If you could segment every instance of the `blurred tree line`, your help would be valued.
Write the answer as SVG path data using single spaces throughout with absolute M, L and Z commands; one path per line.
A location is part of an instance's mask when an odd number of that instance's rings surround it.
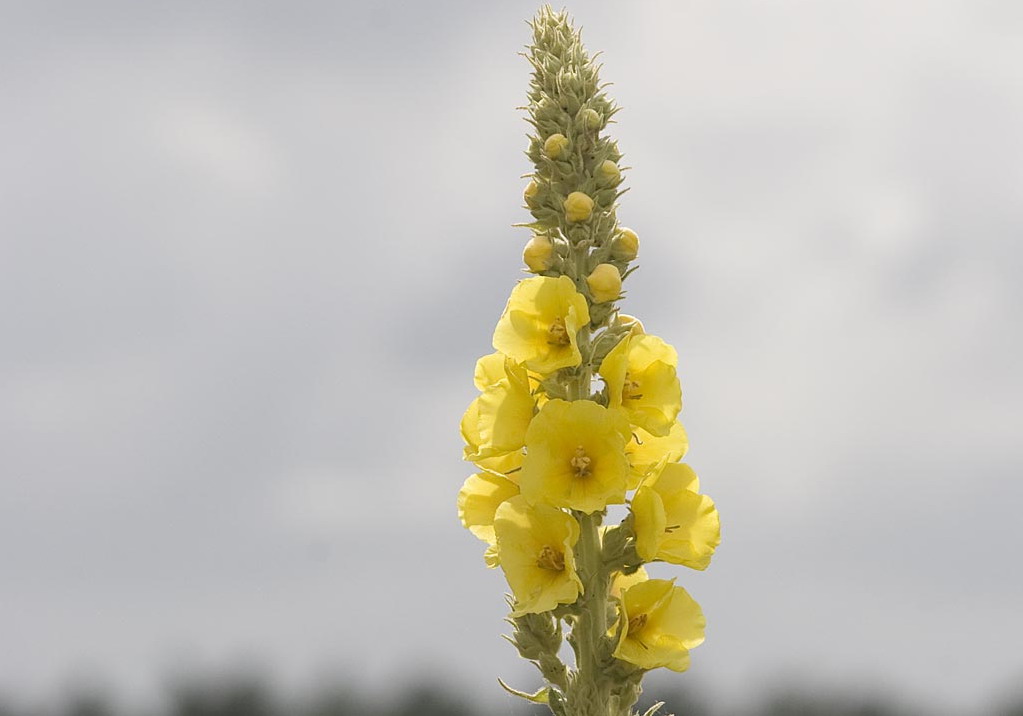
M 0 698 L 0 716 L 538 716 L 550 714 L 547 709 L 523 703 L 509 696 L 506 701 L 496 701 L 493 694 L 472 696 L 433 686 L 411 687 L 399 692 L 374 696 L 349 689 L 324 690 L 307 697 L 284 698 L 260 679 L 245 678 L 222 682 L 193 682 L 172 688 L 167 706 L 155 711 L 142 711 L 118 708 L 108 696 L 98 693 L 80 693 L 53 707 L 16 707 Z M 651 685 L 641 703 L 641 712 L 657 700 L 666 701 L 658 715 L 693 716 L 926 716 L 952 716 L 953 712 L 910 708 L 877 696 L 863 697 L 794 691 L 780 692 L 738 712 L 720 710 L 691 691 Z M 985 710 L 970 711 L 968 716 L 1023 716 L 1023 697 L 1022 693 L 1017 700 Z

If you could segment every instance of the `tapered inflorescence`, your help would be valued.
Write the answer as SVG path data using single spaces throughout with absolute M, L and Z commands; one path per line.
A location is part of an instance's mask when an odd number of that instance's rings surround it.
M 547 683 L 536 693 L 512 692 L 547 705 L 557 716 L 629 716 L 637 700 L 643 675 L 655 667 L 683 671 L 689 667 L 689 650 L 703 642 L 705 621 L 700 607 L 675 580 L 649 579 L 642 565 L 655 560 L 705 570 L 720 540 L 718 514 L 710 498 L 700 493 L 696 472 L 680 461 L 689 449 L 686 434 L 677 418 L 682 406 L 676 349 L 646 331 L 638 319 L 618 312 L 624 282 L 638 253 L 638 234 L 617 224 L 616 208 L 622 192 L 621 152 L 604 131 L 618 109 L 600 85 L 597 63 L 588 56 L 566 14 L 543 8 L 531 24 L 534 39 L 526 54 L 533 69 L 528 99 L 529 155 L 534 167 L 523 196 L 533 219 L 523 258 L 532 275 L 516 284 L 492 337 L 495 351 L 476 362 L 475 384 L 480 393 L 465 412 L 461 425 L 466 457 L 479 470 L 464 482 L 457 501 L 462 524 L 486 544 L 485 564 L 503 570 L 511 591 L 511 640 L 523 658 L 535 663 Z M 606 524 L 609 505 L 626 505 L 621 523 Z M 574 661 L 567 666 L 560 656 L 563 638 L 571 645 Z

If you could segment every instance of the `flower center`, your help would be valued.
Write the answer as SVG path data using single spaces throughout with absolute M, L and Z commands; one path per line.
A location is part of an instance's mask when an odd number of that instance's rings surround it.
M 570 459 L 570 464 L 573 469 L 575 477 L 580 478 L 588 477 L 591 473 L 591 466 L 592 460 L 585 452 L 581 445 L 576 448 L 574 456 Z
M 536 563 L 539 568 L 555 572 L 562 572 L 565 568 L 565 563 L 564 554 L 560 552 L 548 545 L 544 545 L 540 551 Z
M 628 625 L 628 634 L 633 635 L 641 630 L 647 624 L 648 615 L 644 613 L 630 618 Z
M 566 328 L 563 317 L 556 317 L 548 329 L 548 343 L 552 345 L 561 346 L 565 346 L 569 345 L 571 341 Z
M 624 381 L 622 399 L 625 400 L 635 400 L 643 397 L 641 393 L 639 392 L 641 387 L 639 383 L 631 378 L 630 374 L 627 371 Z

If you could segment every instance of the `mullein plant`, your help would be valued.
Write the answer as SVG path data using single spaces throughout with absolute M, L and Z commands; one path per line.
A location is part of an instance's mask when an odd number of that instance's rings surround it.
M 657 667 L 682 672 L 690 666 L 689 651 L 704 641 L 705 619 L 699 606 L 675 580 L 649 578 L 642 565 L 658 561 L 704 570 L 720 541 L 719 517 L 711 499 L 700 492 L 696 472 L 681 461 L 688 449 L 687 435 L 677 418 L 682 406 L 675 348 L 645 330 L 640 320 L 619 312 L 623 280 L 632 274 L 639 244 L 636 232 L 617 224 L 617 202 L 623 192 L 619 148 L 604 132 L 618 110 L 598 78 L 599 65 L 586 52 L 566 14 L 543 8 L 532 22 L 533 40 L 526 54 L 533 70 L 528 98 L 529 156 L 534 166 L 523 196 L 533 219 L 523 257 L 531 276 L 515 284 L 492 337 L 495 352 L 478 360 L 474 379 L 479 393 L 460 421 L 466 457 L 479 470 L 465 481 L 457 498 L 461 523 L 486 544 L 485 564 L 503 571 L 510 589 L 511 644 L 538 668 L 547 684 L 534 693 L 507 690 L 548 707 L 556 716 L 631 716 L 644 674 Z M 606 523 L 612 504 L 626 517 L 616 524 Z M 564 639 L 575 658 L 570 666 L 562 659 Z

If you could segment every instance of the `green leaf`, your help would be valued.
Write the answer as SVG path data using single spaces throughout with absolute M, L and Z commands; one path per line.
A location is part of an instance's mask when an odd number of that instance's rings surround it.
M 533 703 L 542 704 L 548 704 L 549 698 L 550 687 L 542 687 L 532 694 L 514 689 L 506 684 L 502 679 L 498 678 L 499 684 L 508 692 L 513 695 L 517 696 Z

